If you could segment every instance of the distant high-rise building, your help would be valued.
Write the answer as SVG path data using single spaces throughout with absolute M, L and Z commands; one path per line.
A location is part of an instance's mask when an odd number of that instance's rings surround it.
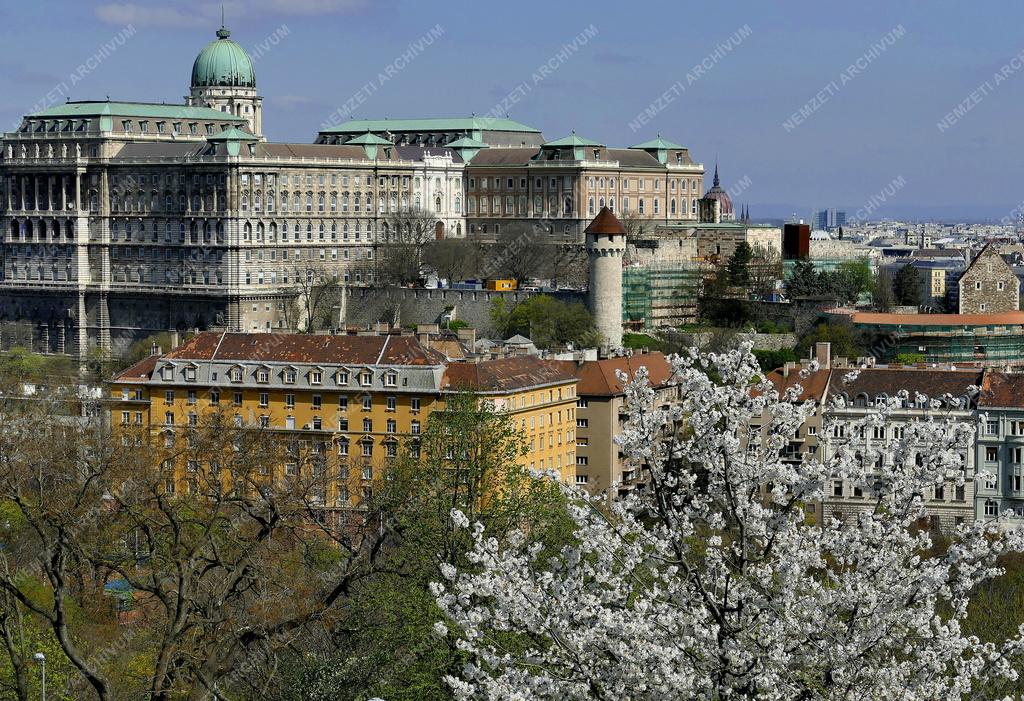
M 831 208 L 817 211 L 814 216 L 815 228 L 830 231 L 846 225 L 846 216 L 845 211 Z

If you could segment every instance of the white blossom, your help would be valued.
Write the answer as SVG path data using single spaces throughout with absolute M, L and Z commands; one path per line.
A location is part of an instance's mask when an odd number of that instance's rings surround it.
M 454 526 L 459 529 L 464 529 L 469 527 L 470 523 L 468 517 L 460 510 L 456 508 L 452 508 L 450 512 L 450 517 Z
M 825 462 L 807 454 L 802 461 L 783 460 L 783 451 L 815 407 L 781 395 L 764 378 L 746 345 L 735 352 L 702 356 L 692 353 L 671 360 L 684 393 L 678 406 L 659 407 L 642 371 L 625 389 L 632 415 L 617 443 L 647 483 L 610 504 L 564 487 L 576 533 L 554 557 L 523 534 L 500 542 L 475 524 L 468 567 L 432 589 L 468 661 L 449 683 L 456 699 L 765 699 L 958 700 L 977 694 L 980 679 L 1016 677 L 1024 644 L 1019 636 L 996 646 L 962 633 L 972 588 L 999 573 L 997 555 L 1024 547 L 1021 535 L 1001 533 L 992 523 L 963 524 L 945 554 L 926 557 L 932 537 L 913 526 L 925 515 L 924 489 L 954 474 L 963 480 L 961 455 L 974 427 L 942 417 L 907 423 L 904 438 L 887 444 L 884 464 L 845 448 Z M 849 479 L 874 496 L 874 508 L 844 522 L 810 523 L 804 505 L 819 502 L 833 479 Z M 877 407 L 854 427 L 876 426 L 908 396 L 902 391 Z M 748 425 L 760 424 L 762 440 L 747 449 Z

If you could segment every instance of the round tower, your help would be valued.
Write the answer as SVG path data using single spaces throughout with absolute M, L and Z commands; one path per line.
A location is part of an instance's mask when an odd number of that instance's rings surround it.
M 243 48 L 229 38 L 232 33 L 223 25 L 216 33 L 217 39 L 206 45 L 196 58 L 192 71 L 190 93 L 186 98 L 187 105 L 207 107 L 243 118 L 247 121 L 251 133 L 262 139 L 262 99 L 256 92 L 255 77 L 252 61 Z
M 595 326 L 609 349 L 614 350 L 622 347 L 622 276 L 623 259 L 626 251 L 626 230 L 610 209 L 605 206 L 585 229 L 586 247 L 589 259 L 589 279 L 588 306 L 595 322 Z

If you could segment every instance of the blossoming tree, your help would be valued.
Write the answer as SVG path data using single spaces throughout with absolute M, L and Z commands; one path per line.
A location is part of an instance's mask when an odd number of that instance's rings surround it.
M 436 628 L 454 637 L 468 659 L 459 676 L 448 679 L 458 699 L 946 699 L 981 698 L 992 680 L 1015 681 L 1024 645 L 1023 632 L 1001 644 L 984 643 L 962 631 L 973 587 L 999 574 L 998 555 L 1024 547 L 1024 538 L 983 523 L 961 525 L 948 549 L 936 554 L 929 531 L 918 527 L 926 513 L 925 490 L 936 484 L 965 479 L 962 459 L 974 428 L 941 417 L 943 402 L 935 400 L 937 418 L 908 424 L 902 436 L 882 446 L 852 445 L 823 461 L 813 454 L 794 461 L 784 450 L 814 407 L 798 401 L 798 387 L 780 393 L 764 378 L 748 348 L 719 355 L 691 355 L 673 360 L 684 393 L 678 406 L 657 409 L 643 371 L 626 388 L 631 417 L 619 441 L 624 454 L 644 471 L 647 485 L 612 503 L 574 493 L 571 509 L 576 529 L 573 543 L 549 553 L 523 533 L 500 541 L 456 511 L 452 519 L 475 533 L 469 568 L 446 567 L 433 593 L 450 620 Z M 806 516 L 805 505 L 823 499 L 823 485 L 845 478 L 872 495 L 873 507 L 841 522 L 812 523 Z M 869 434 L 899 403 L 898 395 L 859 422 Z

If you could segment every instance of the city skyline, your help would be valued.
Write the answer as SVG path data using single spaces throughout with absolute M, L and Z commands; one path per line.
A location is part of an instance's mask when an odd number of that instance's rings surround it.
M 252 0 L 223 3 L 227 23 L 237 41 L 254 57 L 260 94 L 265 97 L 265 133 L 274 141 L 311 141 L 323 124 L 348 118 L 504 115 L 542 130 L 552 140 L 574 131 L 612 146 L 627 146 L 661 134 L 683 144 L 710 171 L 719 162 L 724 186 L 748 183 L 734 198 L 761 217 L 801 216 L 821 201 L 854 212 L 899 176 L 906 185 L 873 210 L 877 216 L 998 220 L 1021 203 L 1015 184 L 1021 168 L 1007 156 L 1022 139 L 1004 126 L 1006 115 L 1023 106 L 1020 45 L 1010 33 L 1011 20 L 994 25 L 951 3 L 893 9 L 874 2 L 847 9 L 795 3 L 781 10 L 744 3 L 726 8 L 702 7 L 699 13 L 661 3 L 647 6 L 651 21 L 672 30 L 658 33 L 628 9 L 609 6 L 599 13 L 583 13 L 592 6 L 569 2 L 537 13 L 523 6 L 480 9 L 459 1 L 429 8 L 402 2 Z M 73 3 L 47 7 L 11 6 L 3 12 L 6 26 L 46 27 L 45 38 L 30 30 L 9 37 L 4 71 L 8 100 L 0 116 L 11 129 L 23 113 L 73 99 L 110 99 L 179 102 L 186 89 L 188 61 L 220 25 L 221 3 Z M 967 52 L 956 40 L 973 28 L 989 37 L 984 47 Z M 954 177 L 946 172 L 954 158 L 960 161 Z M 1007 19 L 1022 11 L 1005 4 Z

